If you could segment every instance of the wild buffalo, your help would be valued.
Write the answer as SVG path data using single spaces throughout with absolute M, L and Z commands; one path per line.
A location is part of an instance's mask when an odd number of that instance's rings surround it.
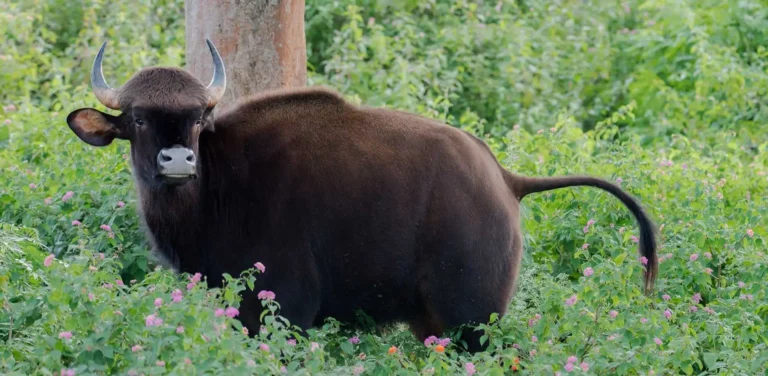
M 492 313 L 504 314 L 514 290 L 523 251 L 519 212 L 521 199 L 532 193 L 573 186 L 594 186 L 609 192 L 625 204 L 639 223 L 639 253 L 648 260 L 644 277 L 646 292 L 651 290 L 657 272 L 654 227 L 638 203 L 618 186 L 594 177 L 575 176 L 542 178 L 523 177 L 504 170 L 483 141 L 454 127 L 410 113 L 352 105 L 332 90 L 309 88 L 270 91 L 246 98 L 224 113 L 211 115 L 226 88 L 224 64 L 213 44 L 207 40 L 215 68 L 212 80 L 207 87 L 185 70 L 160 66 L 142 69 L 119 89 L 109 87 L 102 74 L 103 44 L 95 59 L 91 75 L 93 93 L 102 104 L 121 113 L 117 117 L 89 108 L 78 109 L 67 116 L 68 127 L 82 140 L 94 146 L 107 146 L 116 138 L 128 140 L 142 219 L 152 246 L 178 271 L 204 274 L 212 286 L 220 286 L 222 272 L 235 275 L 261 261 L 267 270 L 258 279 L 255 291 L 272 290 L 281 304 L 281 314 L 303 330 L 322 323 L 328 317 L 351 322 L 360 309 L 379 323 L 407 322 L 420 341 L 460 325 L 486 322 Z M 254 292 L 247 292 L 241 306 L 241 321 L 254 332 L 259 325 L 260 304 Z M 462 337 L 472 352 L 483 349 L 477 332 L 465 331 Z

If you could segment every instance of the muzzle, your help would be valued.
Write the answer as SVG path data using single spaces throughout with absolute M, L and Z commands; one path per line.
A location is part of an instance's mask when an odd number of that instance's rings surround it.
M 190 149 L 179 145 L 175 145 L 170 148 L 165 148 L 160 151 L 157 157 L 158 176 L 166 183 L 173 184 L 180 184 L 197 177 L 196 168 L 196 158 L 194 152 Z

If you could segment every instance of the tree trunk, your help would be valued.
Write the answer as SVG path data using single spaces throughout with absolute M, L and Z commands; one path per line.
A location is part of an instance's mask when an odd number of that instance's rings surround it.
M 185 6 L 186 38 L 186 59 L 187 69 L 207 85 L 212 75 L 212 62 L 205 39 L 209 38 L 216 46 L 225 64 L 227 76 L 227 87 L 223 98 L 216 107 L 219 111 L 232 105 L 236 100 L 261 91 L 284 87 L 300 87 L 306 85 L 306 49 L 304 29 L 305 0 L 187 0 Z

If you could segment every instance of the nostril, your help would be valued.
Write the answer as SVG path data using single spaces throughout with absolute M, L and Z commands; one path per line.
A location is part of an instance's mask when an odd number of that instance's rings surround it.
M 164 153 L 161 153 L 160 156 L 161 161 L 164 162 L 168 162 L 172 161 L 172 158 Z
M 187 156 L 186 160 L 191 163 L 195 162 L 195 158 L 193 154 L 191 154 Z

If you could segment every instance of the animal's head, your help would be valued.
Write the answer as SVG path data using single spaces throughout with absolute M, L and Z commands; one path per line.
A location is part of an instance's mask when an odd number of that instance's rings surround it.
M 142 69 L 120 88 L 112 88 L 106 83 L 102 70 L 102 62 L 106 41 L 95 58 L 91 73 L 91 82 L 93 91 L 98 100 L 107 107 L 122 112 L 115 117 L 92 108 L 77 109 L 68 115 L 67 122 L 72 131 L 83 141 L 94 146 L 107 146 L 116 138 L 130 141 L 131 155 L 137 180 L 150 187 L 177 186 L 197 177 L 198 140 L 201 132 L 213 130 L 212 110 L 223 95 L 226 85 L 226 75 L 222 60 L 213 44 L 207 40 L 213 60 L 214 71 L 212 80 L 207 87 L 185 70 L 176 68 L 156 67 Z

